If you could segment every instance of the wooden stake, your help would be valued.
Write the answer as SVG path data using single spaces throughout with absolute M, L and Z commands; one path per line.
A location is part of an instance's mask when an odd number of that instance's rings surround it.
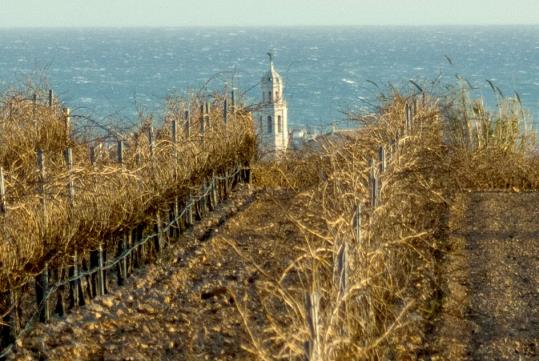
M 177 143 L 177 124 L 176 119 L 173 119 L 171 124 L 172 136 L 172 143 L 175 144 Z
M 205 120 L 207 128 L 210 129 L 211 127 L 211 121 L 210 117 L 211 109 L 211 105 L 210 101 L 207 101 L 205 107 L 206 107 L 205 112 L 206 118 Z
M 117 160 L 120 165 L 124 164 L 123 163 L 123 157 L 124 147 L 123 142 L 122 140 L 118 140 L 117 143 Z
M 71 112 L 70 108 L 65 108 L 64 110 L 66 135 L 66 140 L 69 142 L 71 138 Z
M 179 197 L 176 196 L 174 202 L 174 211 L 173 215 L 175 220 L 175 226 L 176 228 L 175 237 L 179 237 L 180 236 L 181 228 L 181 221 L 179 216 L 180 212 L 179 205 Z
M 353 223 L 355 238 L 356 241 L 359 245 L 361 242 L 361 205 L 359 202 L 354 213 Z
M 369 162 L 370 168 L 370 177 L 369 177 L 371 185 L 371 192 L 370 196 L 371 200 L 371 206 L 372 208 L 376 208 L 377 204 L 377 198 L 378 180 L 376 176 L 375 168 L 373 159 L 371 158 Z
M 72 150 L 71 148 L 67 148 L 64 155 L 67 166 L 68 172 L 68 182 L 67 186 L 68 194 L 68 200 L 70 207 L 73 207 L 74 203 L 74 198 L 75 194 L 74 183 L 72 173 L 73 163 Z
M 98 287 L 98 295 L 101 296 L 105 294 L 105 283 L 106 281 L 103 268 L 104 264 L 104 256 L 103 247 L 101 243 L 98 248 L 98 269 L 97 273 Z
M 154 157 L 155 147 L 154 134 L 154 130 L 153 126 L 150 126 L 148 133 L 149 144 L 150 148 L 150 154 L 152 158 Z
M 228 174 L 229 176 L 228 170 L 225 170 L 224 176 L 225 180 L 223 181 L 225 182 L 224 187 L 224 194 L 225 192 L 224 198 L 227 199 L 229 195 L 230 189 L 229 183 L 230 184 L 229 178 Z
M 227 99 L 225 96 L 223 107 L 223 118 L 225 126 L 226 126 L 228 118 L 228 108 Z
M 14 298 L 14 291 L 12 290 L 7 292 L 0 294 L 0 301 L 4 305 L 4 309 L 1 310 L 0 313 L 4 314 L 5 312 L 5 316 L 2 320 L 0 317 L 0 353 L 6 347 L 7 347 L 15 341 L 18 331 L 14 328 L 16 328 L 14 321 L 14 315 L 17 308 L 16 301 Z
M 118 286 L 123 286 L 127 278 L 127 261 L 125 257 L 119 261 L 117 271 L 117 280 Z M 127 241 L 125 232 L 121 234 L 120 239 L 118 243 L 117 257 L 122 256 L 124 252 L 127 248 Z
M 80 305 L 79 297 L 80 291 L 80 280 L 77 279 L 70 282 L 70 291 L 69 304 L 69 308 L 73 308 Z M 68 273 L 68 277 L 72 278 L 77 277 L 79 273 L 78 270 L 78 256 L 76 250 L 73 257 L 73 263 L 70 267 Z
M 48 104 L 49 108 L 52 108 L 53 106 L 54 101 L 53 96 L 53 90 L 51 89 L 49 89 L 48 96 Z
M 184 124 L 185 130 L 184 128 L 186 138 L 189 139 L 191 135 L 191 126 L 190 115 L 189 110 L 185 110 L 184 115 Z
M 320 300 L 318 292 L 312 292 L 306 296 L 305 303 L 307 317 L 307 321 L 309 328 L 309 339 L 305 345 L 305 356 L 308 361 L 321 361 L 321 355 L 319 325 L 319 302 Z
M 60 317 L 64 317 L 65 313 L 66 313 L 65 298 L 65 288 L 67 288 L 63 285 L 56 290 L 56 303 L 54 311 L 54 314 Z M 55 270 L 54 274 L 56 281 L 61 281 L 63 276 L 63 270 L 61 267 L 57 267 Z
M 50 312 L 48 299 L 49 287 L 49 277 L 48 264 L 46 263 L 41 273 L 36 276 L 35 280 L 36 302 L 39 309 L 39 318 L 40 322 L 48 322 L 50 318 Z
M 141 266 L 145 264 L 146 258 L 146 244 L 141 244 L 140 249 L 140 262 Z M 142 240 L 144 237 L 144 231 L 145 227 L 143 224 L 139 224 L 136 229 L 137 229 L 137 238 L 138 240 Z
M 347 291 L 348 279 L 348 246 L 347 242 L 343 242 L 339 250 L 337 257 L 338 280 L 338 285 L 339 283 L 341 298 L 345 295 Z
M 200 107 L 200 129 L 201 143 L 203 144 L 205 140 L 205 112 L 204 114 L 205 108 L 203 103 Z
M 4 172 L 3 167 L 0 167 L 0 214 L 4 214 L 6 213 L 6 209 L 5 190 L 5 185 Z
M 386 167 L 386 163 L 385 148 L 382 146 L 380 146 L 378 150 L 378 155 L 380 163 L 379 168 L 379 173 L 382 174 L 385 172 Z
M 45 209 L 46 204 L 44 187 L 45 181 L 45 160 L 44 151 L 40 148 L 37 153 L 37 162 L 39 174 L 39 189 L 38 189 L 40 196 L 43 211 L 44 215 L 44 224 L 46 224 L 46 207 Z
M 187 222 L 189 226 L 192 226 L 193 224 L 193 201 L 191 193 L 189 196 L 187 212 L 186 211 L 187 218 Z
M 163 242 L 162 227 L 160 213 L 161 212 L 157 211 L 156 216 L 156 229 L 157 237 L 155 241 L 156 255 L 158 258 L 161 254 L 163 246 Z
M 231 94 L 231 104 L 233 115 L 233 120 L 236 121 L 236 104 L 235 93 L 234 89 L 232 89 Z

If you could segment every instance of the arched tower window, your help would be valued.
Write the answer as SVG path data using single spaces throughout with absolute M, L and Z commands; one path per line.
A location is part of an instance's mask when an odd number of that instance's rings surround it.
M 278 128 L 277 132 L 279 135 L 282 131 L 282 116 L 280 115 L 278 115 L 278 125 L 277 123 Z
M 268 93 L 268 102 L 271 102 L 272 100 L 272 93 L 270 90 Z
M 272 133 L 272 118 L 273 117 L 269 116 L 268 115 L 267 120 L 268 133 Z

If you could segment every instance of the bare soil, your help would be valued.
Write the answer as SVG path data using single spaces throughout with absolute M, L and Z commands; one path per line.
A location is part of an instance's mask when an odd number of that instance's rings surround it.
M 292 193 L 285 191 L 255 191 L 247 186 L 233 195 L 231 200 L 185 235 L 169 249 L 170 256 L 155 265 L 148 265 L 132 277 L 127 285 L 70 314 L 67 318 L 39 325 L 23 339 L 17 341 L 18 348 L 9 359 L 32 360 L 44 359 L 53 360 L 249 360 L 255 357 L 244 348 L 250 344 L 246 324 L 260 332 L 264 330 L 264 320 L 256 315 L 260 305 L 255 288 L 261 272 L 280 274 L 294 256 L 295 228 L 283 215 L 298 202 Z
M 72 313 L 66 318 L 39 325 L 27 336 L 17 341 L 18 347 L 9 359 L 29 360 L 252 360 L 250 332 L 262 338 L 268 321 L 264 318 L 257 288 L 263 273 L 279 275 L 300 252 L 302 237 L 284 214 L 300 215 L 304 200 L 300 196 L 284 190 L 256 190 L 243 186 L 225 204 L 173 244 L 166 259 L 137 271 L 127 285 Z M 462 195 L 453 206 L 450 221 L 449 251 L 440 267 L 445 286 L 441 315 L 431 341 L 434 346 L 430 358 L 434 360 L 539 360 L 539 193 L 471 193 Z
M 461 196 L 453 207 L 451 221 L 450 251 L 444 263 L 442 273 L 446 279 L 446 289 L 440 326 L 435 335 L 438 350 L 432 359 L 463 360 L 539 360 L 539 193 L 469 193 Z

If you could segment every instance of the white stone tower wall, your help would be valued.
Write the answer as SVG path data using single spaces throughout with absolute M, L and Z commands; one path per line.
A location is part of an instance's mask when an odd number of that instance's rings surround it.
M 261 145 L 264 152 L 277 153 L 285 151 L 288 147 L 288 119 L 287 104 L 284 98 L 283 92 L 284 88 L 283 80 L 274 67 L 271 55 L 270 56 L 270 69 L 263 77 L 261 81 L 262 99 L 261 109 L 256 116 L 258 133 L 261 139 Z

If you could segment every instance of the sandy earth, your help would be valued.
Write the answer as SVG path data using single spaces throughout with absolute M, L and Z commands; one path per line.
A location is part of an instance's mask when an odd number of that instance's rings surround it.
M 9 359 L 90 360 L 231 360 L 254 359 L 243 347 L 249 344 L 249 337 L 244 326 L 245 322 L 261 330 L 264 326 L 262 320 L 252 316 L 244 320 L 238 311 L 238 303 L 248 310 L 248 315 L 254 315 L 259 305 L 254 287 L 260 275 L 259 269 L 278 272 L 285 268 L 294 253 L 292 244 L 294 227 L 282 217 L 276 217 L 276 213 L 292 204 L 293 197 L 287 192 L 254 191 L 245 185 L 231 200 L 187 234 L 169 251 L 171 256 L 156 265 L 149 265 L 137 272 L 126 287 L 118 289 L 69 315 L 66 319 L 53 321 L 47 325 L 39 325 L 26 337 L 18 342 L 18 350 Z M 233 247 L 250 260 L 240 258 Z
M 539 193 L 476 193 L 462 196 L 454 208 L 451 223 L 452 234 L 450 240 L 452 248 L 445 263 L 443 272 L 447 277 L 447 296 L 444 303 L 442 325 L 437 335 L 438 345 L 442 351 L 436 355 L 435 359 L 462 360 L 539 360 Z

